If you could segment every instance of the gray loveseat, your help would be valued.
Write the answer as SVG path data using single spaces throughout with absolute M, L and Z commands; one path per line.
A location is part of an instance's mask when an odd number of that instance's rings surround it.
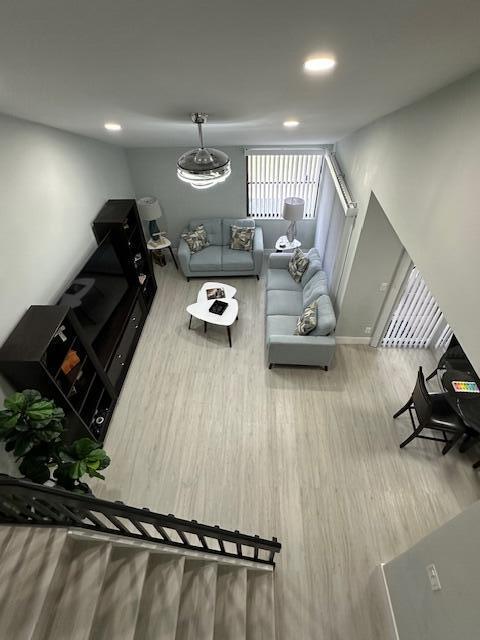
M 273 364 L 305 365 L 322 366 L 327 371 L 334 355 L 336 343 L 333 333 L 336 321 L 331 301 L 328 295 L 327 276 L 321 268 L 322 264 L 317 251 L 313 249 L 308 252 L 310 263 L 300 283 L 295 282 L 288 270 L 288 263 L 292 254 L 284 253 L 274 253 L 270 255 L 266 289 L 266 341 L 267 357 L 270 369 Z M 298 317 L 302 314 L 304 307 L 317 300 L 317 326 L 311 334 L 304 336 L 294 335 Z
M 189 221 L 188 230 L 192 230 L 202 223 L 207 233 L 209 245 L 197 252 L 192 253 L 184 239 L 180 238 L 178 256 L 181 268 L 188 280 L 192 277 L 233 276 L 254 276 L 258 279 L 261 272 L 263 257 L 263 233 L 261 228 L 255 225 L 255 221 L 251 219 L 212 218 Z M 231 225 L 255 228 L 253 251 L 234 250 L 230 249 Z

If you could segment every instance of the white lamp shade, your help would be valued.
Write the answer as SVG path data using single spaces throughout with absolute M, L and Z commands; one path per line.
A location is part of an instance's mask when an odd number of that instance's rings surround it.
M 304 199 L 297 197 L 289 197 L 284 200 L 283 217 L 285 220 L 294 221 L 301 220 L 303 217 L 304 207 L 305 203 Z
M 137 201 L 137 205 L 139 212 L 141 218 L 146 221 L 150 221 L 158 219 L 162 216 L 162 210 L 156 197 L 147 196 L 141 198 Z

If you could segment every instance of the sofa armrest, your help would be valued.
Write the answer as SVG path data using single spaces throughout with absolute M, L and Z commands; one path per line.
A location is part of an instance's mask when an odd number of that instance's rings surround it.
M 189 267 L 191 253 L 189 248 L 185 240 L 180 237 L 178 248 L 178 258 L 182 271 L 186 277 L 191 273 Z
M 269 268 L 274 269 L 287 269 L 290 259 L 292 255 L 291 253 L 285 253 L 270 253 L 268 263 Z
M 335 352 L 336 344 L 335 336 L 307 336 L 271 335 L 267 337 L 267 355 L 269 363 L 282 364 L 310 365 L 328 367 L 332 360 Z
M 253 248 L 254 270 L 257 275 L 261 274 L 262 269 L 264 253 L 263 230 L 260 226 L 256 226 L 254 235 L 253 244 Z

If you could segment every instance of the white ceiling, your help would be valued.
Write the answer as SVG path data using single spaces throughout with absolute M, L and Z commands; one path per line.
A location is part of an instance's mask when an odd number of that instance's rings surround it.
M 480 0 L 466 0 L 236 0 L 3 0 L 0 10 L 0 111 L 127 146 L 193 145 L 197 136 L 188 114 L 196 109 L 210 113 L 210 123 L 204 131 L 207 145 L 330 143 L 376 118 L 413 101 L 477 68 L 480 64 Z M 338 60 L 337 68 L 330 75 L 311 77 L 302 72 L 303 59 L 316 52 L 332 52 Z M 103 122 L 118 121 L 125 127 L 119 135 L 105 132 Z M 296 130 L 284 130 L 281 122 L 290 116 L 302 121 Z

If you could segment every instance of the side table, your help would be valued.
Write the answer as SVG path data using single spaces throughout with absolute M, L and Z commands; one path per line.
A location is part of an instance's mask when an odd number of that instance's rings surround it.
M 301 243 L 299 240 L 295 239 L 291 242 L 289 242 L 287 236 L 283 236 L 279 237 L 275 244 L 276 252 L 288 252 L 300 247 Z
M 165 262 L 165 259 L 163 255 L 163 250 L 168 248 L 176 268 L 178 271 L 178 266 L 172 249 L 171 242 L 168 238 L 163 237 L 161 242 L 156 242 L 151 239 L 147 242 L 147 247 L 152 253 L 153 258 L 160 266 L 164 266 Z

